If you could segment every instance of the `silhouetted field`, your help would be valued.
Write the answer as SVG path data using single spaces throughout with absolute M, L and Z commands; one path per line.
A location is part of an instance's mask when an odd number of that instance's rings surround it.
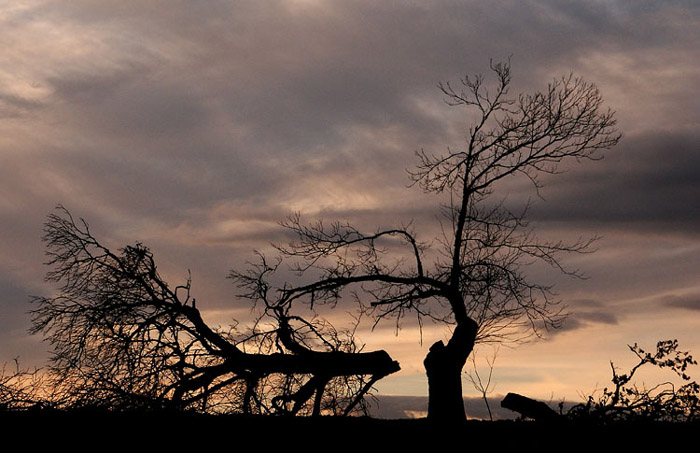
M 115 447 L 137 449 L 177 448 L 177 451 L 213 447 L 247 451 L 353 451 L 362 452 L 390 448 L 400 448 L 409 451 L 441 451 L 445 449 L 467 451 L 506 451 L 529 447 L 527 451 L 611 451 L 615 449 L 649 451 L 650 447 L 671 451 L 683 446 L 691 451 L 696 447 L 700 427 L 699 423 L 617 423 L 608 425 L 563 423 L 550 424 L 528 421 L 471 421 L 455 424 L 432 423 L 425 419 L 386 420 L 362 417 L 332 418 L 213 416 L 173 412 L 119 413 L 88 411 L 61 412 L 45 411 L 0 413 L 0 424 L 5 439 L 17 439 L 35 448 L 65 446 L 80 451 Z

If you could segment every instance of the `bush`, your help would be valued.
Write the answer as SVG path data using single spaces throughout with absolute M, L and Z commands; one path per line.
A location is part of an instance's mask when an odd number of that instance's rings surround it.
M 687 372 L 688 367 L 697 363 L 688 352 L 678 350 L 678 340 L 658 341 L 655 353 L 647 352 L 636 344 L 627 347 L 638 357 L 639 361 L 628 373 L 621 374 L 611 361 L 613 387 L 605 387 L 597 398 L 591 394 L 586 402 L 572 407 L 566 414 L 569 419 L 579 421 L 583 420 L 610 421 L 649 421 L 682 422 L 697 421 L 700 410 L 700 385 L 691 379 Z M 686 383 L 680 386 L 668 381 L 647 388 L 643 383 L 640 387 L 632 380 L 640 368 L 648 365 L 669 369 Z

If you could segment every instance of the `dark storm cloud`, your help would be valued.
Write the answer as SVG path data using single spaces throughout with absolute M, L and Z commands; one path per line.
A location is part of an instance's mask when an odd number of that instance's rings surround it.
M 23 79 L 49 93 L 35 99 L 0 85 L 0 93 L 17 112 L 42 105 L 30 118 L 35 142 L 31 152 L 16 153 L 17 167 L 36 168 L 61 179 L 22 195 L 24 201 L 49 207 L 60 201 L 70 206 L 74 196 L 89 213 L 111 208 L 127 218 L 145 216 L 175 223 L 223 203 L 254 203 L 278 212 L 287 195 L 306 186 L 308 192 L 323 192 L 322 185 L 336 183 L 342 193 L 354 186 L 359 196 L 370 194 L 376 198 L 374 207 L 338 206 L 331 212 L 338 216 L 360 212 L 374 212 L 396 204 L 396 196 L 407 197 L 405 168 L 413 166 L 413 151 L 422 147 L 435 153 L 460 144 L 465 128 L 461 112 L 443 105 L 435 83 L 486 70 L 489 57 L 500 59 L 512 54 L 516 87 L 540 86 L 563 70 L 579 69 L 595 80 L 597 70 L 610 92 L 621 80 L 581 63 L 590 53 L 662 51 L 672 46 L 671 56 L 690 49 L 694 6 L 686 3 L 574 2 L 432 2 L 397 4 L 380 2 L 210 2 L 196 7 L 186 2 L 106 2 L 43 3 L 17 13 L 11 22 L 11 42 L 22 53 L 11 62 Z M 653 191 L 645 182 L 659 151 L 643 138 L 628 137 L 623 144 L 629 152 L 617 152 L 589 173 L 573 173 L 554 182 L 552 199 L 536 214 L 554 219 L 659 217 L 693 219 L 697 192 L 691 175 L 698 162 L 689 151 L 695 137 L 673 133 L 669 140 L 657 140 L 680 167 L 666 165 L 660 170 L 667 189 Z M 682 195 L 668 203 L 664 197 L 679 187 L 672 177 L 683 167 L 691 179 Z M 632 175 L 614 156 L 633 155 L 636 162 L 649 162 Z M 32 176 L 24 171 L 17 181 L 18 187 L 31 185 Z M 671 100 L 687 96 L 683 85 Z M 632 108 L 644 109 L 644 101 L 632 100 Z M 318 208 L 327 212 L 334 202 L 333 198 Z M 678 209 L 682 199 L 691 200 L 687 209 Z
M 50 12 L 69 20 L 123 27 L 114 43 L 117 56 L 105 55 L 104 59 L 114 58 L 120 66 L 140 57 L 139 63 L 149 65 L 143 57 L 157 55 L 149 69 L 155 92 L 144 97 L 139 89 L 118 93 L 124 104 L 135 103 L 133 111 L 138 119 L 144 105 L 154 96 L 152 115 L 171 112 L 170 105 L 159 103 L 158 97 L 168 97 L 175 92 L 167 87 L 174 81 L 180 82 L 180 96 L 201 84 L 208 87 L 205 94 L 223 101 L 235 119 L 250 123 L 260 139 L 269 139 L 287 148 L 316 142 L 315 137 L 333 136 L 333 129 L 345 122 L 371 122 L 399 118 L 403 123 L 415 116 L 412 126 L 433 130 L 436 124 L 425 124 L 425 118 L 406 102 L 406 93 L 423 93 L 444 78 L 482 70 L 489 57 L 503 58 L 512 52 L 512 35 L 520 36 L 518 47 L 526 53 L 518 64 L 524 77 L 542 64 L 529 59 L 532 47 L 554 59 L 565 51 L 573 57 L 581 51 L 579 37 L 602 41 L 599 31 L 605 28 L 609 34 L 612 15 L 603 7 L 584 7 L 557 3 L 530 5 L 508 2 L 495 6 L 449 2 L 397 7 L 375 2 L 330 2 L 297 10 L 283 2 L 237 2 L 195 11 L 203 27 L 195 27 L 189 8 L 168 8 L 164 15 L 148 16 L 150 8 L 133 3 L 118 7 L 114 4 L 88 2 L 84 11 L 79 5 Z M 90 82 L 88 74 L 69 74 L 83 91 L 102 86 L 104 92 L 85 98 L 92 102 L 119 86 L 119 81 L 106 79 Z M 157 49 L 167 46 L 167 41 L 182 45 L 182 55 L 158 55 Z M 142 52 L 131 53 L 126 45 L 139 47 L 136 37 L 143 38 Z M 644 27 L 624 28 L 613 31 L 622 35 Z M 144 71 L 126 67 L 135 79 Z M 70 80 L 62 80 L 60 88 L 71 85 Z M 200 117 L 196 112 L 190 112 L 192 121 Z M 123 35 L 133 34 L 134 39 L 126 40 Z M 511 31 L 494 35 L 493 30 Z M 159 65 L 171 70 L 156 71 Z
M 536 204 L 532 211 L 533 217 L 539 219 L 605 224 L 610 223 L 623 224 L 629 229 L 644 228 L 667 229 L 671 226 L 689 232 L 700 232 L 700 139 L 700 135 L 695 131 L 678 130 L 671 133 L 664 131 L 654 131 L 625 139 L 616 149 L 608 153 L 604 161 L 597 163 L 588 163 L 559 178 L 553 178 L 544 191 L 545 201 Z
M 17 278 L 19 273 L 4 266 L 0 266 L 0 334 L 0 370 L 10 359 L 18 359 L 21 366 L 26 367 L 43 366 L 45 358 L 45 345 L 40 344 L 40 337 L 31 335 L 27 332 L 31 324 L 28 312 L 32 308 L 29 303 L 30 295 L 39 295 L 41 291 L 37 282 L 41 281 L 40 277 L 36 282 L 25 284 Z
M 36 109 L 42 105 L 38 102 L 34 101 L 15 95 L 9 94 L 2 94 L 0 97 L 0 119 L 5 118 L 13 118 L 21 116 L 28 112 Z
M 81 126 L 118 135 L 153 135 L 163 134 L 183 136 L 196 131 L 207 118 L 202 100 L 195 89 L 188 89 L 180 84 L 172 84 L 168 81 L 150 80 L 133 66 L 121 72 L 104 78 L 99 74 L 90 76 L 85 74 L 49 79 L 56 100 L 72 110 L 72 115 L 81 119 Z
M 63 153 L 54 157 L 53 169 L 73 181 L 83 194 L 121 210 L 128 211 L 140 216 L 153 216 L 175 222 L 183 221 L 190 210 L 209 207 L 223 198 L 246 198 L 253 201 L 260 192 L 273 192 L 278 186 L 273 170 L 266 171 L 260 163 L 255 161 L 245 161 L 238 155 L 210 148 L 208 144 L 188 144 L 182 147 L 175 145 L 159 152 L 146 153 L 137 145 L 110 148 L 80 153 Z M 186 149 L 196 145 L 196 150 Z
M 679 308 L 694 311 L 700 311 L 700 294 L 689 294 L 681 296 L 672 295 L 662 298 L 663 305 L 674 308 Z
M 561 328 L 550 332 L 553 334 L 572 331 L 588 327 L 595 324 L 617 325 L 620 320 L 620 314 L 616 312 L 614 308 L 599 301 L 587 299 L 569 301 L 567 309 L 569 314 L 562 324 Z
M 10 272 L 6 270 L 0 276 L 0 331 L 4 332 L 21 330 L 25 330 L 30 326 L 24 316 L 29 309 L 28 302 L 28 295 L 33 288 L 26 287 L 17 283 Z
M 86 52 L 92 59 L 60 70 L 43 81 L 53 89 L 54 114 L 91 142 L 93 148 L 85 148 L 86 161 L 103 162 L 102 170 L 125 182 L 137 175 L 159 199 L 158 188 L 168 187 L 181 200 L 202 203 L 202 197 L 189 198 L 198 191 L 186 184 L 188 168 L 208 167 L 201 176 L 222 199 L 274 193 L 289 184 L 270 184 L 275 181 L 313 177 L 312 171 L 366 172 L 378 167 L 410 167 L 412 151 L 422 146 L 440 150 L 460 139 L 438 115 L 445 112 L 434 83 L 484 69 L 489 57 L 502 58 L 513 52 L 516 81 L 538 77 L 563 54 L 573 60 L 598 42 L 635 34 L 644 25 L 628 23 L 632 11 L 626 3 L 611 9 L 600 4 L 504 2 L 494 5 L 441 2 L 398 6 L 374 2 L 332 2 L 300 6 L 294 3 L 218 2 L 196 11 L 184 4 L 177 8 L 131 3 L 87 2 L 65 7 L 43 6 L 35 15 L 79 28 L 98 25 L 108 32 L 95 36 L 100 45 Z M 389 185 L 406 184 L 402 170 L 375 179 L 377 193 Z M 100 157 L 101 148 L 117 144 L 120 164 Z M 289 164 L 324 159 L 324 167 L 298 165 L 290 173 Z M 151 184 L 143 175 L 155 166 Z M 361 139 L 369 130 L 373 136 L 372 144 Z M 256 164 L 274 158 L 276 166 Z M 428 110 L 417 101 L 429 102 L 432 110 Z M 162 176 L 171 178 L 172 184 L 163 184 Z

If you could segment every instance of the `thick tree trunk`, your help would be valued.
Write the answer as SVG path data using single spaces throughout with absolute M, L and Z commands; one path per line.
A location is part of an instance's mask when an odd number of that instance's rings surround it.
M 447 421 L 461 421 L 466 419 L 463 401 L 461 376 L 463 367 L 469 355 L 473 349 L 478 326 L 473 320 L 468 318 L 467 322 L 458 325 L 446 347 L 442 341 L 435 342 L 431 348 L 425 359 L 424 364 L 428 378 L 429 394 L 428 418 L 432 420 Z

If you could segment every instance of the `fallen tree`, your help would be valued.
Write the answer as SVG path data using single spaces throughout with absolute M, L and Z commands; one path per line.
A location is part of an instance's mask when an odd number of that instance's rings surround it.
M 175 408 L 220 413 L 319 415 L 323 413 L 347 415 L 363 408 L 364 398 L 376 381 L 400 369 L 385 351 L 363 352 L 355 340 L 353 330 L 339 331 L 327 322 L 314 316 L 310 320 L 291 313 L 291 306 L 265 306 L 253 328 L 240 333 L 235 325 L 226 330 L 212 328 L 204 320 L 191 293 L 191 279 L 173 288 L 159 275 L 152 252 L 142 244 L 129 245 L 114 253 L 94 238 L 85 220 L 75 221 L 66 209 L 59 207 L 59 213 L 49 215 L 44 234 L 51 269 L 46 280 L 61 284 L 58 295 L 33 298 L 32 333 L 42 333 L 53 347 L 50 372 L 55 404 L 64 407 L 105 407 L 111 409 L 144 408 Z

